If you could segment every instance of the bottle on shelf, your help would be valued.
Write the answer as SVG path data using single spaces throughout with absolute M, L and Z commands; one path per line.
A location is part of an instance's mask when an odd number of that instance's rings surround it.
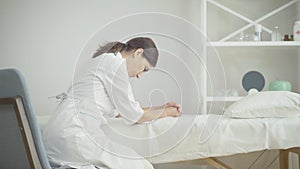
M 238 39 L 238 41 L 244 41 L 245 35 L 244 37 L 244 32 L 240 32 Z
M 279 27 L 277 26 L 275 26 L 273 32 L 272 33 L 271 40 L 274 41 L 281 41 L 281 35 L 279 31 Z
M 256 24 L 255 27 L 255 35 L 257 39 L 257 41 L 262 41 L 262 26 L 260 24 Z
M 294 25 L 293 33 L 294 35 L 294 40 L 296 41 L 300 41 L 300 21 L 296 21 Z
M 294 41 L 294 36 L 292 35 L 290 35 L 290 39 L 288 40 L 293 41 Z
M 289 41 L 289 36 L 290 35 L 286 34 L 285 33 L 283 41 Z

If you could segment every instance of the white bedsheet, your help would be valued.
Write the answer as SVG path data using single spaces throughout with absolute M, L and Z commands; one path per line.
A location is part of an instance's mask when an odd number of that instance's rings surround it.
M 149 123 L 130 126 L 125 125 L 120 119 L 109 119 L 110 126 L 106 131 L 110 136 L 113 139 L 132 148 L 140 154 L 148 159 L 153 163 L 163 163 L 211 157 L 223 156 L 241 153 L 245 153 L 267 149 L 284 149 L 294 147 L 300 147 L 300 118 L 267 118 L 245 119 L 236 119 L 228 118 L 218 115 L 200 115 L 196 116 L 190 115 L 184 115 L 178 118 L 163 118 Z

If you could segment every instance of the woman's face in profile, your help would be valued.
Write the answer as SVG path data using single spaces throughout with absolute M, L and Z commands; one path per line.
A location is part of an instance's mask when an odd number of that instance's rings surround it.
M 126 58 L 126 61 L 127 69 L 129 77 L 135 77 L 139 78 L 142 74 L 142 73 L 146 72 L 152 67 L 145 57 L 143 55 L 143 49 L 141 48 L 139 48 L 131 55 Z

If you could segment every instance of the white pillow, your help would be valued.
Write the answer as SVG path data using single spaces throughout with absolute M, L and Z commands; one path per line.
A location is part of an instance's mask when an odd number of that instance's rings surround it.
M 225 110 L 224 115 L 228 117 L 239 118 L 246 118 L 269 117 L 295 117 L 300 116 L 300 95 L 296 93 L 285 91 L 267 91 L 265 92 L 260 92 L 249 95 L 232 104 Z

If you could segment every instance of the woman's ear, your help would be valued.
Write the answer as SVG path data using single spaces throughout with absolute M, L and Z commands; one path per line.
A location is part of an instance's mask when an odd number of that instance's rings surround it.
M 134 57 L 139 55 L 143 54 L 143 50 L 144 51 L 142 48 L 138 48 L 134 53 Z

